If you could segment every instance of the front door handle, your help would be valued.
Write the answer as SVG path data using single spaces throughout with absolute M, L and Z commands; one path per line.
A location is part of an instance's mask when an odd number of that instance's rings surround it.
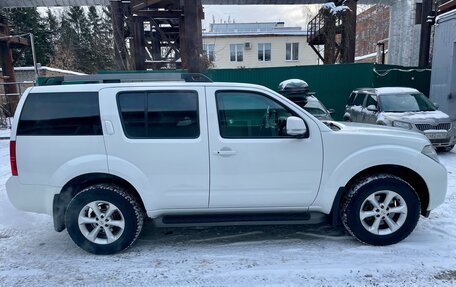
M 236 153 L 237 152 L 229 148 L 224 147 L 226 148 L 223 148 L 216 152 L 216 154 L 224 157 L 231 156 L 235 155 Z

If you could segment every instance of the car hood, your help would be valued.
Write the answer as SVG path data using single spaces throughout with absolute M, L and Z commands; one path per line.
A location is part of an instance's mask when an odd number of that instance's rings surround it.
M 377 125 L 346 122 L 332 122 L 340 128 L 340 130 L 336 132 L 345 135 L 349 134 L 355 138 L 352 139 L 356 140 L 355 137 L 361 137 L 368 138 L 373 143 L 392 144 L 394 145 L 399 144 L 416 147 L 418 149 L 426 145 L 430 144 L 429 140 L 421 133 L 394 127 Z
M 382 112 L 381 115 L 386 118 L 390 120 L 396 120 L 401 121 L 412 122 L 433 121 L 438 122 L 446 120 L 449 120 L 449 116 L 446 114 L 440 111 L 437 110 L 435 111 L 409 112 Z
M 325 115 L 317 115 L 313 114 L 314 117 L 322 121 L 324 120 L 329 121 L 333 121 L 332 117 L 329 114 Z

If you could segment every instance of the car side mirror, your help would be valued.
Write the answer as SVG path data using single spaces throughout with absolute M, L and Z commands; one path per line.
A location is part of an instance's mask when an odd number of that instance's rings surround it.
M 307 132 L 307 128 L 304 122 L 301 118 L 293 116 L 291 116 L 287 118 L 286 125 L 286 133 L 291 136 L 300 137 L 304 136 Z
M 439 108 L 439 104 L 435 102 L 433 103 L 436 109 L 438 110 Z
M 328 109 L 328 112 L 332 115 L 336 114 L 336 113 L 335 109 Z
M 374 105 L 369 105 L 367 108 L 368 111 L 377 112 L 378 112 L 378 108 Z

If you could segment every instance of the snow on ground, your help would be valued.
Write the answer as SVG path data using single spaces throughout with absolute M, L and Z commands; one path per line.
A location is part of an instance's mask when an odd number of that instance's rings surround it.
M 247 286 L 436 286 L 456 286 L 456 278 L 456 148 L 452 153 L 440 154 L 441 161 L 447 166 L 449 174 L 449 190 L 445 203 L 431 214 L 430 219 L 422 218 L 413 234 L 402 242 L 393 246 L 377 247 L 362 245 L 345 233 L 343 229 L 324 225 L 313 225 L 193 228 L 176 228 L 156 229 L 148 223 L 138 241 L 125 252 L 111 256 L 97 256 L 86 253 L 73 244 L 66 232 L 55 233 L 50 216 L 17 211 L 7 200 L 4 183 L 9 175 L 8 141 L 0 140 L 0 286 L 59 286 L 64 285 L 105 286 L 136 286 L 140 285 L 155 286 Z
M 0 139 L 3 138 L 11 137 L 10 136 L 10 129 L 0 129 Z

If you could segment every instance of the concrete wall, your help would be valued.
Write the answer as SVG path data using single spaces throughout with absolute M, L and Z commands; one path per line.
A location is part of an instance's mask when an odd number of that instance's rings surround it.
M 450 115 L 452 120 L 456 122 L 456 10 L 454 10 L 441 15 L 438 19 L 435 29 L 433 53 L 431 84 L 430 96 L 431 100 L 438 103 L 441 110 Z
M 421 25 L 415 25 L 416 3 L 420 3 L 423 1 L 417 0 L 396 0 L 391 2 L 390 11 L 389 45 L 388 52 L 388 63 L 393 65 L 414 66 L 418 66 L 419 54 L 420 30 Z
M 316 54 L 307 43 L 307 37 L 303 36 L 287 36 L 282 35 L 278 36 L 244 36 L 203 37 L 203 44 L 215 44 L 215 55 L 214 68 L 243 68 L 272 67 L 294 66 L 307 65 L 314 65 L 318 64 L 318 57 Z M 251 49 L 244 49 L 244 60 L 241 62 L 230 62 L 230 44 L 242 44 L 246 42 L 251 42 Z M 286 61 L 285 57 L 286 49 L 286 43 L 292 43 L 297 41 L 299 44 L 299 59 L 296 61 Z M 258 43 L 271 43 L 271 61 L 266 62 L 258 61 Z

